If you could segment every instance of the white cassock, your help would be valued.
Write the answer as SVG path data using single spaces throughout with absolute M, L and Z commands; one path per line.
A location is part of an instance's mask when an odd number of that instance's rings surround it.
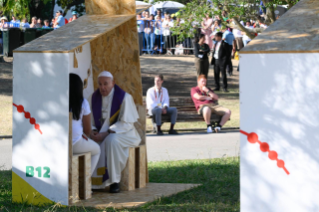
M 100 143 L 101 151 L 100 159 L 92 177 L 92 189 L 103 189 L 108 186 L 114 183 L 119 183 L 121 179 L 121 172 L 125 167 L 128 159 L 129 153 L 129 148 L 138 146 L 141 141 L 141 137 L 140 136 L 135 128 L 134 123 L 138 121 L 139 117 L 134 101 L 131 95 L 126 92 L 120 109 L 119 117 L 117 122 L 111 126 L 109 126 L 111 108 L 114 92 L 114 87 L 109 95 L 105 97 L 102 96 L 102 115 L 105 120 L 101 128 L 100 132 L 105 132 L 109 129 L 114 131 L 117 133 L 112 133 L 105 138 L 103 142 Z M 107 161 L 107 169 L 109 175 L 109 179 L 102 183 L 103 172 L 105 171 L 105 161 Z M 93 113 L 91 113 L 91 122 L 93 126 L 92 128 L 96 130 L 94 120 Z M 89 100 L 91 111 L 92 109 L 92 94 Z M 105 159 L 107 156 L 107 160 Z

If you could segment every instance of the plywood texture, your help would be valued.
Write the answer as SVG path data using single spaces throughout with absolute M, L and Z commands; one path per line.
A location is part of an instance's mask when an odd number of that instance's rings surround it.
M 136 160 L 138 163 L 136 167 L 136 187 L 138 188 L 142 188 L 146 186 L 146 173 L 147 175 L 146 168 L 147 170 L 146 163 L 146 146 L 144 145 L 140 146 L 136 150 L 138 153 L 136 159 Z
M 70 198 L 71 202 L 74 202 L 75 200 L 82 199 L 87 199 L 91 198 L 91 153 L 89 152 L 87 153 L 77 154 L 73 155 L 72 162 L 72 194 Z
M 299 2 L 279 19 L 261 34 L 252 41 L 244 48 L 239 52 L 242 53 L 302 53 L 319 52 L 319 46 L 318 42 L 319 38 L 319 21 L 318 17 L 319 11 L 319 0 L 303 0 Z
M 124 191 L 130 191 L 135 189 L 135 148 L 129 148 L 129 157 L 126 166 L 122 172 L 121 175 L 120 189 Z
M 94 207 L 98 209 L 103 209 L 107 207 L 111 207 L 118 208 L 139 206 L 159 198 L 163 196 L 168 196 L 187 190 L 191 189 L 200 185 L 201 184 L 191 184 L 157 183 L 150 183 L 145 187 L 140 189 L 136 189 L 132 191 L 123 191 L 120 193 L 115 194 L 111 194 L 106 191 L 100 192 L 94 192 L 91 199 L 87 200 L 80 200 L 73 204 L 77 206 Z
M 85 0 L 86 12 L 86 13 L 90 15 L 111 14 L 113 15 L 118 14 L 135 14 L 135 10 L 136 6 L 135 0 Z
M 71 202 L 75 202 L 73 201 L 80 199 L 79 190 L 79 168 L 78 170 L 79 164 L 79 157 L 75 156 L 73 156 L 72 163 L 72 184 L 71 188 L 72 190 L 70 198 Z
M 125 23 L 113 30 L 91 42 L 91 49 L 93 73 L 94 89 L 98 89 L 98 83 L 97 78 L 100 72 L 106 70 L 112 73 L 116 84 L 118 85 L 124 90 L 133 96 L 136 105 L 143 105 L 142 96 L 142 85 L 140 67 L 139 55 L 138 36 L 137 31 L 136 18 L 134 18 Z
M 139 116 L 138 122 L 134 123 L 134 125 L 138 132 L 142 140 L 141 139 L 140 145 L 145 145 L 146 141 L 146 107 L 143 105 L 137 105 L 137 109 Z
M 99 37 L 128 21 L 133 18 L 135 19 L 135 12 L 134 15 L 85 15 L 74 21 L 63 26 L 62 27 L 47 34 L 22 46 L 13 52 L 68 52 L 74 51 L 78 47 Z M 123 36 L 128 34 L 124 33 Z
M 144 11 L 151 7 L 153 5 L 136 5 L 136 14 L 140 14 Z

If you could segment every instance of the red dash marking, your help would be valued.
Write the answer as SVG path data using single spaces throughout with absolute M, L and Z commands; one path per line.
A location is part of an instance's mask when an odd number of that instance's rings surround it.
M 252 132 L 253 133 L 248 133 L 242 130 L 240 130 L 240 134 L 241 133 L 247 136 L 247 140 L 251 143 L 259 143 L 260 147 L 260 150 L 263 152 L 268 152 L 268 156 L 271 160 L 275 160 L 277 161 L 277 165 L 279 168 L 283 168 L 287 175 L 289 175 L 290 174 L 288 170 L 285 168 L 285 164 L 283 160 L 279 160 L 278 157 L 278 155 L 276 151 L 270 150 L 269 144 L 266 142 L 262 142 L 258 140 L 258 136 L 256 133 Z
M 21 105 L 17 105 L 14 103 L 13 102 L 13 106 L 17 107 L 17 111 L 20 113 L 24 113 L 24 115 L 26 119 L 30 119 L 30 124 L 34 125 L 35 129 L 39 131 L 40 133 L 41 135 L 42 133 L 42 131 L 40 129 L 40 125 L 36 123 L 36 119 L 31 117 L 31 114 L 29 112 L 25 112 L 24 109 L 25 108 Z

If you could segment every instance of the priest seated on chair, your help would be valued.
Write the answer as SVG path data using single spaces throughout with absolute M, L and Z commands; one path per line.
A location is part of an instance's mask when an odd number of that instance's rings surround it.
M 100 159 L 92 177 L 92 189 L 105 189 L 105 187 L 110 186 L 110 193 L 118 193 L 120 190 L 121 171 L 125 168 L 129 154 L 129 148 L 138 146 L 141 141 L 141 138 L 135 128 L 134 123 L 138 121 L 139 116 L 132 96 L 124 91 L 114 83 L 113 76 L 110 72 L 104 71 L 98 75 L 98 83 L 99 87 L 92 95 L 89 100 L 91 109 L 92 127 L 93 130 L 90 137 L 100 145 L 101 149 Z

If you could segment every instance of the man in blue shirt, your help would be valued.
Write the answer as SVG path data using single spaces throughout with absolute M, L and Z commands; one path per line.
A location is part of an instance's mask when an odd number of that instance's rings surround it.
M 59 28 L 64 25 L 65 25 L 65 17 L 64 19 L 62 10 L 58 10 L 56 13 L 57 19 L 55 23 L 54 29 L 55 28 Z
M 228 75 L 231 76 L 233 71 L 233 68 L 231 58 L 232 53 L 233 49 L 233 45 L 235 38 L 233 34 L 233 33 L 228 30 L 227 30 L 225 26 L 222 26 L 221 29 L 222 33 L 223 31 L 223 35 L 222 39 L 227 43 L 229 48 L 228 55 L 228 60 L 226 64 L 227 70 Z

